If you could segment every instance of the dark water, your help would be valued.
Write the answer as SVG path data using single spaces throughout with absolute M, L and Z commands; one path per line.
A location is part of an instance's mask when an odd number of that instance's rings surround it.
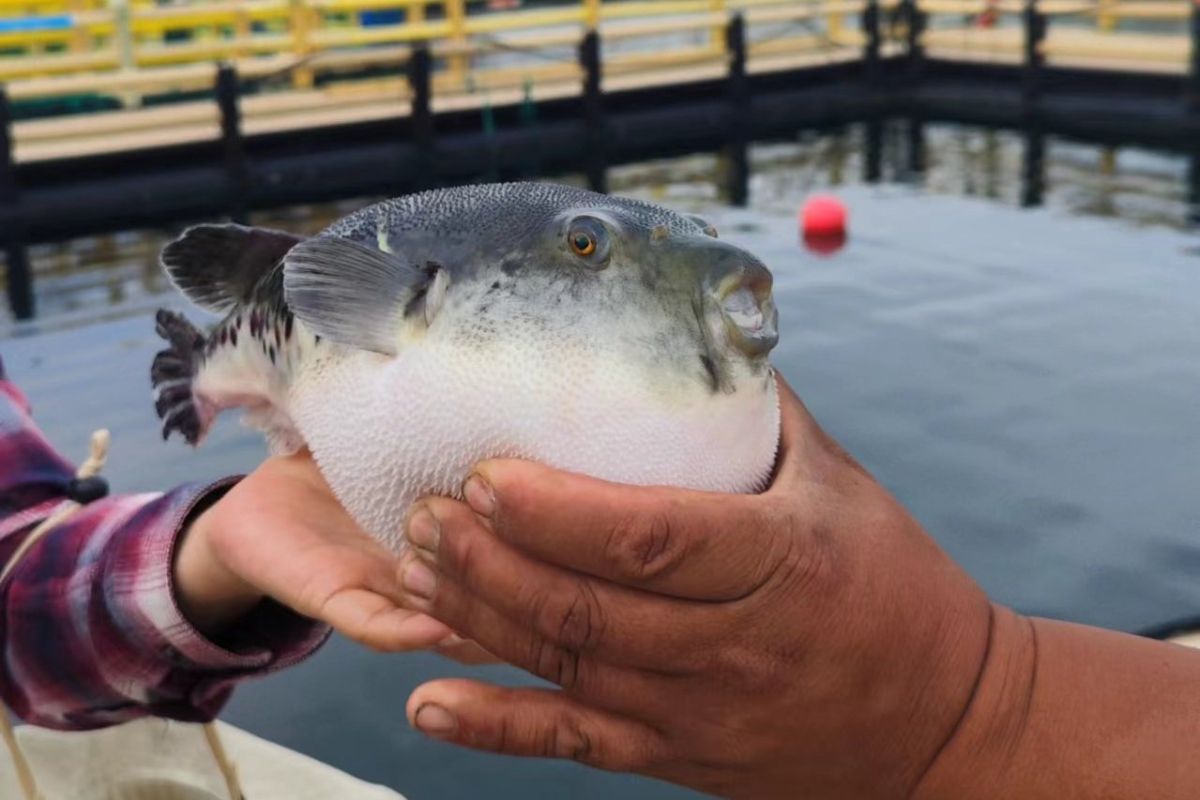
M 1149 153 L 1053 145 L 1048 152 L 1046 209 L 1018 210 L 1021 141 L 1012 135 L 947 129 L 930 131 L 921 185 L 863 186 L 856 134 L 755 149 L 750 208 L 737 210 L 721 204 L 717 159 L 705 156 L 618 170 L 612 188 L 706 214 L 726 237 L 758 253 L 775 271 L 783 334 L 774 360 L 824 425 L 909 506 L 949 551 L 999 600 L 1027 611 L 1129 630 L 1200 610 L 1200 241 L 1189 232 L 1183 161 Z M 0 341 L 8 369 L 25 386 L 52 441 L 77 456 L 93 426 L 115 431 L 109 475 L 118 491 L 149 489 L 252 467 L 263 451 L 256 437 L 226 419 L 197 453 L 158 441 L 145 375 L 155 343 L 148 314 L 164 288 L 148 263 L 153 234 L 42 253 L 42 264 L 69 261 L 42 283 L 44 318 Z M 500 759 L 426 741 L 409 731 L 403 711 L 407 694 L 425 678 L 471 673 L 514 683 L 523 677 L 507 669 L 467 670 L 428 656 L 380 656 L 336 640 L 308 664 L 240 689 L 225 716 L 234 723 L 417 798 L 542 796 L 664 798 L 687 794 L 653 782 L 591 772 L 573 765 Z M 835 184 L 850 208 L 852 233 L 846 248 L 832 257 L 816 257 L 799 246 L 794 214 L 806 194 Z M 295 211 L 290 228 L 314 228 L 329 209 Z M 888 176 L 907 180 L 900 155 L 889 161 Z

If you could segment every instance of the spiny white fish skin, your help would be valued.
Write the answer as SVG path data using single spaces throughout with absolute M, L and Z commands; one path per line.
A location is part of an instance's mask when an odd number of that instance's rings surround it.
M 411 344 L 396 358 L 329 348 L 306 363 L 288 395 L 288 409 L 339 499 L 369 533 L 395 550 L 403 549 L 401 523 L 413 501 L 426 494 L 456 495 L 475 462 L 492 457 L 520 457 L 618 482 L 746 493 L 763 487 L 773 466 L 779 433 L 778 403 L 772 374 L 749 375 L 736 392 L 718 393 L 645 370 L 644 364 L 595 343 L 585 330 L 567 339 L 546 336 L 543 329 L 514 320 L 503 338 L 466 348 L 440 333 L 469 313 L 463 308 L 441 314 L 423 341 Z
M 210 415 L 233 405 L 246 408 L 248 423 L 264 431 L 275 453 L 308 445 L 337 497 L 366 531 L 394 550 L 403 550 L 402 523 L 413 500 L 428 494 L 456 495 L 474 463 L 491 457 L 520 457 L 618 482 L 748 493 L 763 488 L 773 468 L 780 431 L 775 379 L 764 352 L 749 353 L 730 327 L 751 318 L 750 340 L 775 325 L 768 284 L 762 314 L 747 313 L 741 305 L 722 314 L 712 275 L 738 277 L 741 263 L 754 264 L 758 282 L 765 271 L 752 256 L 704 235 L 704 224 L 656 206 L 559 187 L 516 184 L 442 191 L 392 201 L 355 213 L 323 234 L 354 239 L 386 252 L 403 251 L 415 240 L 432 249 L 431 260 L 445 265 L 438 306 L 404 315 L 394 329 L 394 355 L 371 352 L 315 336 L 299 315 L 272 362 L 256 338 L 240 333 L 238 343 L 212 348 L 193 384 L 197 402 Z M 563 227 L 580 214 L 601 219 L 613 250 L 603 270 L 583 265 L 563 243 Z M 245 327 L 246 308 L 230 314 Z

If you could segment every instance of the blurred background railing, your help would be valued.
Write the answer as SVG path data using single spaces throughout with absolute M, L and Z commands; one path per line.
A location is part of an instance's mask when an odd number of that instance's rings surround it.
M 496 12 L 493 5 L 456 0 L 262 0 L 157 4 L 145 1 L 33 0 L 23 3 L 1 2 L 0 51 L 0 76 L 12 104 L 14 160 L 28 162 L 217 138 L 221 123 L 212 96 L 219 60 L 234 67 L 247 97 L 241 107 L 243 131 L 250 135 L 311 127 L 334 121 L 362 121 L 392 117 L 412 92 L 403 72 L 415 46 L 427 46 L 435 58 L 431 91 L 447 107 L 509 101 L 513 92 L 548 98 L 579 93 L 582 74 L 575 52 L 583 30 L 597 29 L 605 47 L 604 88 L 703 80 L 724 75 L 728 58 L 724 30 L 730 15 L 741 11 L 749 31 L 747 70 L 791 69 L 810 61 L 857 58 L 863 41 L 856 17 L 866 5 L 860 0 L 673 0 L 547 3 Z
M 677 139 L 721 129 L 742 153 L 747 128 L 772 129 L 786 113 L 812 121 L 909 114 L 917 139 L 924 117 L 1019 125 L 1052 112 L 1030 130 L 1030 174 L 1042 174 L 1043 125 L 1108 137 L 1144 128 L 1175 136 L 1190 153 L 1200 138 L 1200 0 L 368 0 L 0 0 L 0 248 L 5 252 L 5 288 L 18 317 L 32 315 L 32 282 L 25 245 L 96 230 L 210 212 L 216 197 L 235 219 L 251 209 L 351 191 L 327 164 L 322 174 L 296 160 L 315 156 L 313 132 L 327 141 L 367 133 L 382 159 L 369 169 L 423 187 L 448 176 L 431 174 L 437 145 L 458 135 L 465 154 L 492 159 L 520 148 L 536 157 L 548 148 L 538 115 L 569 106 L 589 184 L 602 191 L 609 151 L 631 152 L 662 125 L 644 114 L 635 127 L 611 125 L 609 118 L 635 106 L 648 113 L 686 95 L 695 115 L 675 119 Z M 779 92 L 774 111 L 751 103 L 750 78 L 762 89 Z M 462 138 L 466 117 L 480 130 L 472 143 Z M 1030 180 L 1032 204 L 1043 182 Z M 191 165 L 214 174 L 182 174 Z M 112 201 L 99 206 L 87 189 Z M 276 186 L 298 186 L 287 198 Z M 434 118 L 448 120 L 434 136 Z M 406 155 L 388 148 L 403 141 Z M 495 133 L 507 127 L 504 147 Z
M 149 0 L 0 0 L 0 76 L 12 107 L 14 160 L 29 162 L 213 139 L 220 135 L 220 116 L 213 97 L 218 61 L 233 65 L 241 82 L 243 131 L 249 135 L 394 116 L 412 91 L 402 72 L 415 46 L 427 46 L 433 55 L 432 94 L 446 108 L 510 101 L 514 93 L 541 99 L 578 94 L 582 75 L 574 50 L 584 30 L 596 29 L 604 46 L 604 88 L 670 84 L 723 76 L 729 59 L 723 30 L 731 14 L 742 13 L 747 27 L 747 70 L 751 73 L 859 57 L 866 39 L 861 20 L 866 0 L 586 0 L 524 4 L 454 0 L 230 0 L 160 3 Z M 1031 9 L 1053 22 L 1036 45 L 1045 65 L 1184 74 L 1193 51 L 1186 21 L 1193 13 L 1188 0 L 921 0 L 881 0 L 883 55 L 908 38 L 932 58 L 1013 64 L 1023 61 L 1028 43 L 1021 16 Z

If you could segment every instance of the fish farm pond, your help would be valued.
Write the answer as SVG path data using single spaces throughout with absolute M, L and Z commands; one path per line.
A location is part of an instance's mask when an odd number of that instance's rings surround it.
M 1200 612 L 1200 215 L 1194 205 L 1200 176 L 1184 156 L 1048 140 L 1036 192 L 1030 192 L 1025 141 L 1015 132 L 928 124 L 916 143 L 900 122 L 884 131 L 882 168 L 868 182 L 862 125 L 750 146 L 747 203 L 729 205 L 726 157 L 700 153 L 610 170 L 609 189 L 704 215 L 728 239 L 756 253 L 774 271 L 782 337 L 772 359 L 826 429 L 877 476 L 996 599 L 1022 611 L 1134 631 Z M 147 371 L 159 343 L 152 326 L 156 306 L 184 307 L 158 270 L 155 252 L 175 231 L 142 229 L 31 248 L 39 316 L 21 323 L 0 315 L 0 352 L 52 442 L 74 459 L 82 456 L 91 429 L 108 426 L 114 435 L 107 473 L 116 492 L 144 491 L 251 469 L 263 454 L 260 436 L 225 418 L 199 450 L 159 440 Z M 233 723 L 413 798 L 471 797 L 676 798 L 694 795 L 656 782 L 590 771 L 572 764 L 515 760 L 473 753 L 422 738 L 404 720 L 405 697 L 420 683 L 434 676 L 472 674 L 520 684 L 528 679 L 507 667 L 466 668 L 427 654 L 381 656 L 336 638 L 308 663 L 239 689 L 224 716 Z M 798 233 L 797 209 L 814 192 L 835 192 L 848 206 L 850 234 L 843 248 L 823 255 L 806 249 Z M 374 197 L 254 214 L 254 223 L 309 233 Z M 548 178 L 578 183 L 576 174 Z

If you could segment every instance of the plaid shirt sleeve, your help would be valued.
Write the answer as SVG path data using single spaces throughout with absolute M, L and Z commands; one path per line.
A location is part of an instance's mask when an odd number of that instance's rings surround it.
M 216 483 L 185 485 L 166 493 L 117 496 L 89 503 L 32 547 L 0 589 L 0 696 L 18 717 L 35 724 L 60 729 L 93 729 L 148 715 L 204 722 L 217 715 L 237 681 L 292 665 L 316 650 L 328 636 L 328 628 L 269 601 L 262 602 L 217 643 L 200 634 L 182 615 L 175 600 L 171 566 L 174 548 L 190 512 L 213 500 L 236 481 L 230 478 Z M 4 563 L 38 522 L 51 514 L 62 501 L 75 469 L 52 448 L 32 421 L 24 395 L 5 376 L 0 363 L 0 565 Z

